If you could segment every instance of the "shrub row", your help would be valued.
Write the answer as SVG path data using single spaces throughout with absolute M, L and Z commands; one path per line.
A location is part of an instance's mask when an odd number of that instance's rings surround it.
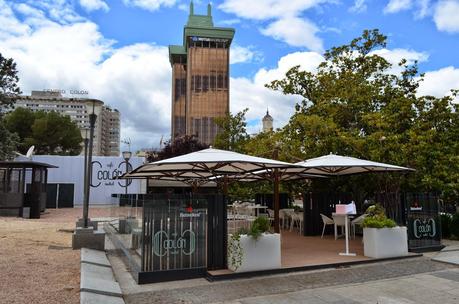
M 442 238 L 452 238 L 459 239 L 459 213 L 451 214 L 445 213 L 440 215 L 441 219 Z

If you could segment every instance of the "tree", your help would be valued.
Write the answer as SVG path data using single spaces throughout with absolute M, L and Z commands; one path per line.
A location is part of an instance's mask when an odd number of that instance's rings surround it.
M 29 109 L 25 108 L 18 108 L 5 116 L 5 125 L 8 130 L 15 133 L 19 138 L 19 142 L 17 146 L 17 149 L 20 153 L 25 154 L 30 146 L 28 144 L 26 141 L 27 138 L 32 138 L 32 126 L 36 118 L 34 112 Z
M 76 123 L 71 121 L 70 117 L 62 115 L 53 111 L 48 113 L 42 111 L 34 112 L 28 109 L 19 108 L 5 116 L 6 125 L 10 132 L 16 133 L 19 137 L 20 142 L 19 149 L 20 153 L 25 153 L 30 146 L 34 145 L 36 150 L 36 154 L 42 154 L 77 155 L 81 152 L 81 146 L 82 140 L 81 133 Z
M 19 79 L 17 75 L 18 72 L 16 68 L 16 64 L 12 58 L 4 58 L 0 52 L 0 115 L 6 110 L 11 107 L 18 95 L 20 95 L 21 91 L 18 85 Z
M 361 36 L 342 46 L 332 48 L 324 53 L 325 61 L 320 64 L 316 73 L 302 71 L 298 65 L 287 72 L 284 79 L 274 81 L 266 86 L 287 94 L 301 95 L 303 99 L 296 107 L 296 111 L 282 131 L 282 149 L 289 155 L 303 159 L 323 155 L 330 152 L 412 167 L 417 169 L 416 173 L 410 174 L 405 178 L 398 175 L 373 176 L 349 178 L 346 187 L 351 188 L 358 178 L 359 187 L 369 189 L 373 185 L 378 185 L 380 191 L 398 192 L 402 186 L 405 190 L 430 191 L 438 191 L 450 197 L 458 196 L 459 149 L 458 142 L 458 122 L 457 105 L 452 104 L 454 94 L 440 98 L 429 96 L 418 96 L 417 90 L 424 75 L 419 74 L 417 64 L 409 65 L 403 59 L 399 64 L 402 70 L 400 74 L 391 73 L 391 63 L 374 53 L 378 49 L 386 47 L 386 37 L 377 30 L 365 30 Z
M 0 136 L 1 140 L 0 145 L 0 160 L 11 158 L 16 148 L 17 140 L 17 136 L 8 131 L 5 126 L 3 120 L 3 113 L 11 107 L 15 99 L 21 92 L 18 85 L 19 79 L 17 75 L 16 64 L 11 58 L 4 58 L 0 52 Z
M 245 115 L 248 110 L 247 108 L 234 115 L 228 113 L 225 117 L 221 118 L 216 118 L 215 121 L 216 125 L 219 127 L 220 131 L 217 135 L 214 142 L 214 146 L 217 148 L 222 149 L 239 152 L 242 152 L 244 143 L 249 137 L 246 130 L 247 125 L 245 119 Z
M 178 156 L 208 148 L 206 144 L 201 143 L 196 136 L 192 135 L 183 135 L 185 136 L 177 137 L 171 141 L 167 141 L 163 149 L 156 153 L 149 152 L 147 155 L 147 160 L 150 162 L 156 161 L 173 157 Z

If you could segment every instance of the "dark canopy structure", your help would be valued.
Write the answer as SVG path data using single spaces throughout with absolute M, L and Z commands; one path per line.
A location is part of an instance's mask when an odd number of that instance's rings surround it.
M 45 210 L 46 202 L 47 169 L 51 168 L 56 168 L 58 167 L 45 163 L 37 162 L 29 160 L 21 160 L 17 161 L 0 161 L 0 215 L 14 216 L 18 216 L 22 215 L 24 207 L 30 207 L 30 218 L 40 218 L 40 212 Z

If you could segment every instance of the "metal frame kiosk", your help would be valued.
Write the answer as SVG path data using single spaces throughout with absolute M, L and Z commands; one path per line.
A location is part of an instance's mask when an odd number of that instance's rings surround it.
M 5 216 L 21 216 L 33 218 L 40 218 L 40 212 L 44 211 L 46 207 L 46 194 L 48 171 L 49 168 L 56 168 L 58 167 L 45 163 L 30 161 L 0 161 L 0 215 Z M 30 212 L 23 212 L 28 209 Z

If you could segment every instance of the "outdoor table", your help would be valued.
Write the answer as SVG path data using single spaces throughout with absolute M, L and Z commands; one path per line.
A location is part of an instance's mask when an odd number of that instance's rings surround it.
M 250 205 L 252 206 L 248 206 L 245 208 L 251 209 L 255 209 L 255 216 L 258 216 L 260 208 L 261 209 L 265 209 L 269 208 L 267 206 L 257 205 Z
M 354 214 L 341 214 L 333 213 L 332 216 L 334 217 L 339 216 L 343 216 L 345 220 L 345 248 L 346 248 L 345 252 L 341 253 L 339 253 L 339 255 L 344 256 L 356 256 L 356 253 L 350 253 L 349 250 L 349 218 L 352 217 L 350 218 L 354 217 Z

